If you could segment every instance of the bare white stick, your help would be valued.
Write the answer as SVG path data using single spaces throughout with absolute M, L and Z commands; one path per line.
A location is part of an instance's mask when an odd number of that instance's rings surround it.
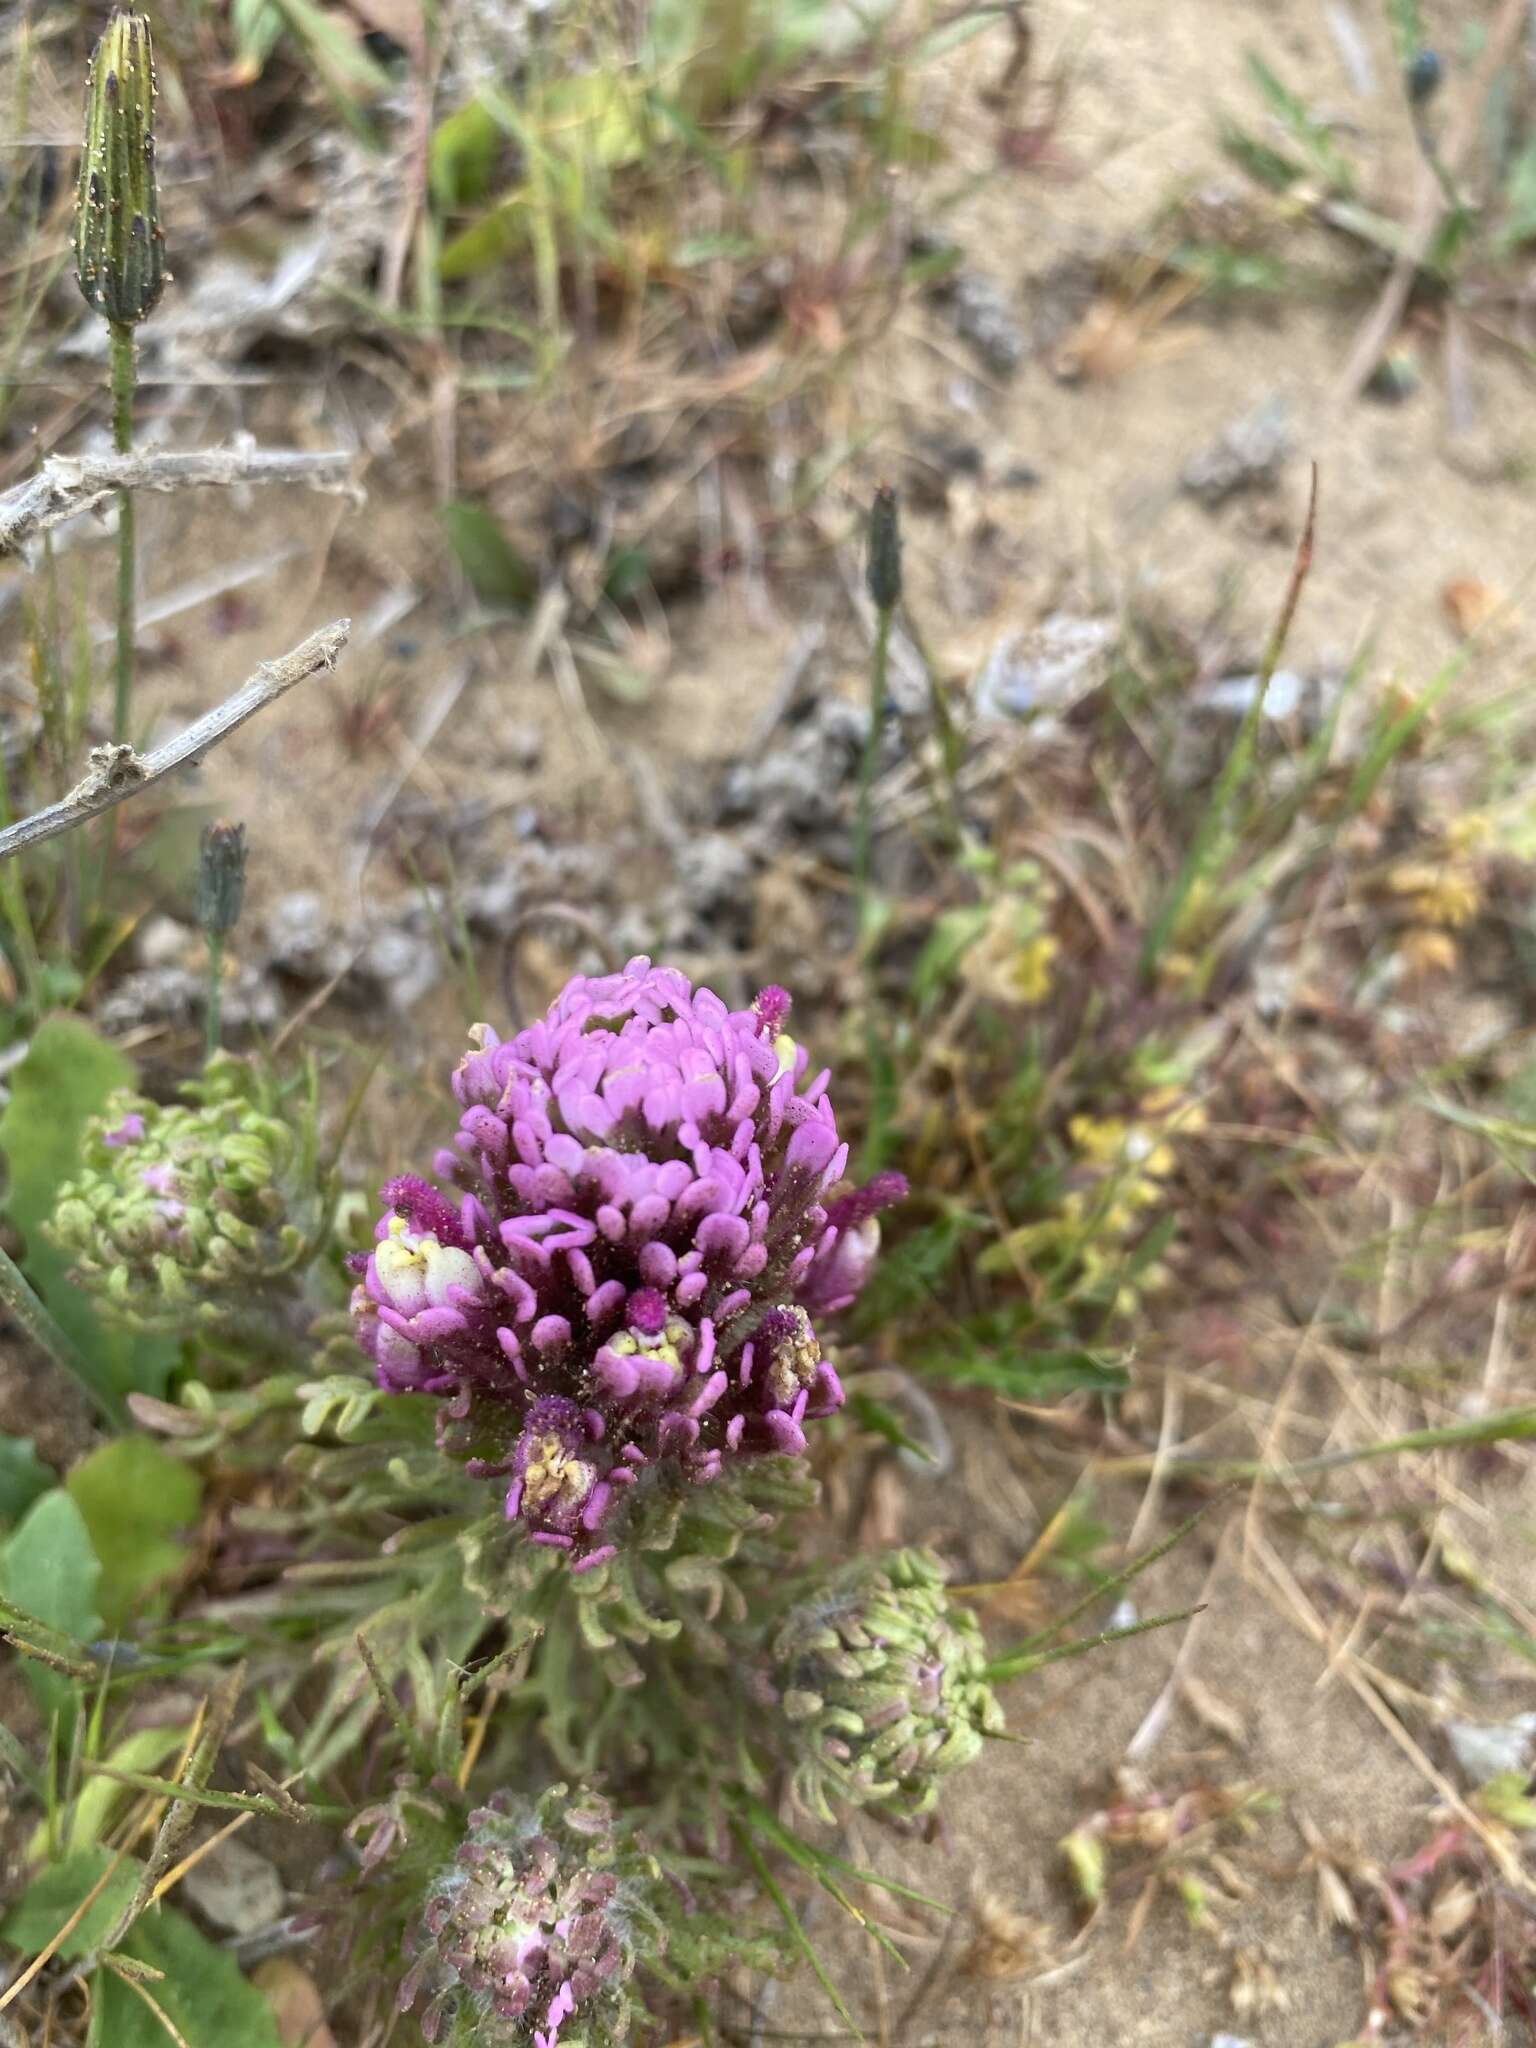
M 32 537 L 102 504 L 119 489 L 167 491 L 196 486 L 297 483 L 313 489 L 363 495 L 350 476 L 354 458 L 350 451 L 261 450 L 248 441 L 238 440 L 230 446 L 191 452 L 148 452 L 83 456 L 50 455 L 36 475 L 0 496 L 0 558 L 16 553 Z
M 310 636 L 287 654 L 261 666 L 236 692 L 163 746 L 142 757 L 129 745 L 114 742 L 91 749 L 89 773 L 61 800 L 0 832 L 0 860 L 67 830 L 108 809 L 174 771 L 195 762 L 255 714 L 320 669 L 332 671 L 350 636 L 351 620 L 341 619 Z

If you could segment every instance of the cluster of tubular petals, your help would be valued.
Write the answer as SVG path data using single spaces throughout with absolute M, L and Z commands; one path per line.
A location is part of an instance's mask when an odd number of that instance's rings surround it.
M 587 1569 L 613 1554 L 617 1510 L 644 1475 L 664 1465 L 690 1482 L 711 1482 L 734 1458 L 805 1452 L 804 1424 L 838 1409 L 843 1393 L 811 1319 L 847 1305 L 862 1286 L 878 1243 L 877 1211 L 905 1192 L 900 1175 L 881 1174 L 865 1188 L 829 1199 L 847 1167 L 823 1073 L 807 1079 L 807 1054 L 784 1033 L 789 997 L 769 987 L 744 1011 L 641 957 L 613 976 L 573 978 L 542 1019 L 505 1042 L 481 1025 L 452 1080 L 462 1113 L 453 1144 L 434 1157 L 435 1186 L 412 1174 L 392 1181 L 353 1303 L 354 1325 L 385 1390 L 440 1396 L 440 1439 L 482 1473 L 505 1479 L 507 1516 Z

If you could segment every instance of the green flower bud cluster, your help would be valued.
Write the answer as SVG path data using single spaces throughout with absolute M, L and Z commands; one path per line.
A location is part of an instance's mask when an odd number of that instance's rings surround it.
M 138 1329 L 178 1333 L 197 1326 L 239 1327 L 279 1290 L 290 1287 L 317 1249 L 326 1211 L 308 1143 L 275 1109 L 272 1093 L 245 1061 L 221 1054 L 210 1061 L 201 1080 L 185 1087 L 189 1102 L 167 1106 L 130 1093 L 118 1094 L 86 1135 L 83 1172 L 62 1189 L 50 1227 L 51 1239 L 74 1260 L 75 1279 L 114 1317 Z
M 790 1608 L 769 1636 L 770 1684 L 782 1721 L 782 1742 L 793 1765 L 793 1791 L 803 1810 L 831 1824 L 839 1807 L 869 1808 L 893 1818 L 914 1819 L 934 1807 L 943 1777 L 976 1757 L 985 1736 L 1002 1729 L 1003 1713 L 985 1677 L 987 1657 L 980 1629 L 972 1615 L 949 1602 L 942 1565 L 927 1551 L 905 1550 L 859 1559 L 801 1582 Z

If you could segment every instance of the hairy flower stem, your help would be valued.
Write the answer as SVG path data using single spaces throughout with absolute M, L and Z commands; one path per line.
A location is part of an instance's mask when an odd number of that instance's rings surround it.
M 70 1337 L 63 1330 L 14 1261 L 0 1247 L 0 1302 L 21 1328 L 64 1372 L 77 1381 L 109 1423 L 120 1427 L 125 1420 L 118 1400 L 104 1388 Z
M 872 919 L 873 791 L 878 768 L 883 711 L 887 692 L 890 636 L 894 611 L 889 606 L 876 611 L 876 628 L 870 668 L 869 721 L 861 763 L 855 853 L 855 870 L 861 946 L 868 944 Z
M 113 736 L 119 742 L 128 740 L 134 674 L 136 613 L 136 555 L 135 510 L 131 491 L 124 489 L 117 492 L 118 554 L 116 655 Z M 113 321 L 109 325 L 114 444 L 118 453 L 131 453 L 133 443 L 133 406 L 135 386 L 135 352 L 132 326 Z

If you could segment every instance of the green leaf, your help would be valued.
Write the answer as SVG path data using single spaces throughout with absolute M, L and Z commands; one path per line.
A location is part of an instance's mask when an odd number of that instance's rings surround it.
M 1224 118 L 1220 128 L 1221 145 L 1228 156 L 1257 183 L 1272 191 L 1285 192 L 1304 176 L 1304 166 L 1294 158 L 1270 147 L 1234 121 Z
M 438 207 L 447 209 L 474 206 L 484 200 L 503 140 L 501 128 L 484 103 L 477 98 L 454 110 L 439 123 L 430 139 L 429 172 L 432 195 Z
M 238 66 L 244 77 L 253 80 L 259 77 L 267 60 L 283 33 L 283 17 L 273 0 L 232 0 L 230 20 L 235 39 Z
M 68 1825 L 62 1837 L 62 1854 L 71 1855 L 96 1845 L 131 1788 L 105 1775 L 88 1778 L 68 1808 Z M 188 1737 L 185 1727 L 154 1727 L 133 1731 L 114 1748 L 107 1759 L 108 1766 L 123 1771 L 153 1771 L 181 1751 Z M 26 1854 L 28 1863 L 40 1863 L 48 1857 L 51 1831 L 49 1819 L 40 1822 L 29 1841 Z
M 283 2048 L 274 2017 L 265 1999 L 243 1976 L 231 1957 L 208 1941 L 182 1913 L 163 1906 L 138 1919 L 116 1952 L 161 1974 L 145 1988 L 190 2048 Z M 169 2048 L 165 2027 L 143 1996 L 106 1969 L 95 1980 L 101 2007 L 100 2039 L 112 2048 Z
M 0 1551 L 0 1593 L 37 1620 L 74 1642 L 87 1642 L 99 1636 L 102 1625 L 95 1608 L 100 1569 L 83 1516 L 67 1493 L 57 1487 L 37 1500 Z M 24 1676 L 45 1717 L 69 1719 L 74 1693 L 70 1679 L 62 1672 L 28 1657 L 23 1663 Z
M 70 1282 L 68 1259 L 47 1240 L 44 1230 L 61 1186 L 77 1170 L 86 1123 L 102 1110 L 111 1092 L 132 1083 L 135 1072 L 126 1057 L 77 1016 L 61 1015 L 44 1019 L 11 1079 L 11 1098 L 0 1117 L 0 1150 L 6 1170 L 6 1191 L 1 1206 L 25 1239 L 24 1272 L 95 1375 L 95 1388 L 115 1399 L 128 1390 L 162 1394 L 176 1361 L 170 1343 L 103 1326 L 88 1296 Z
M 439 276 L 447 283 L 475 277 L 495 268 L 528 243 L 529 198 L 525 190 L 519 189 L 505 197 L 446 244 L 438 261 Z
M 639 161 L 645 154 L 648 133 L 641 96 L 632 77 L 623 69 L 595 68 L 556 79 L 546 86 L 539 101 L 538 141 L 553 159 L 568 158 L 610 171 Z M 521 128 L 531 125 L 527 111 L 522 110 Z
M 957 907 L 938 916 L 913 970 L 912 993 L 919 1007 L 926 1005 L 953 980 L 965 955 L 986 930 L 993 917 L 993 908 L 989 902 Z
M 957 1206 L 898 1240 L 886 1251 L 876 1266 L 859 1304 L 859 1328 L 872 1329 L 926 1305 L 939 1288 L 967 1238 L 988 1229 L 990 1218 Z
M 304 44 L 306 52 L 328 89 L 339 99 L 348 100 L 358 96 L 377 97 L 390 91 L 390 76 L 370 55 L 366 45 L 351 27 L 310 0 L 275 0 L 288 25 Z
M 650 556 L 646 548 L 639 545 L 622 544 L 614 547 L 609 554 L 604 567 L 602 590 L 605 598 L 618 606 L 626 603 L 651 580 Z
M 1536 1830 L 1536 1801 L 1527 1790 L 1527 1774 L 1523 1771 L 1507 1771 L 1499 1774 L 1486 1782 L 1475 1795 L 1474 1803 L 1493 1818 L 1512 1828 L 1523 1831 Z
M 1518 154 L 1510 168 L 1505 184 L 1502 225 L 1497 240 L 1499 254 L 1508 255 L 1536 238 L 1536 139 L 1532 139 Z
M 98 1845 L 72 1854 L 41 1871 L 0 1925 L 0 1936 L 28 1958 L 41 1953 L 113 1862 L 112 1853 Z M 90 1951 L 104 1939 L 135 1893 L 142 1868 L 133 1858 L 123 1858 L 98 1897 L 56 1952 L 68 1961 Z
M 1346 197 L 1352 192 L 1354 180 L 1352 167 L 1335 142 L 1328 124 L 1316 117 L 1301 96 L 1285 85 L 1260 57 L 1250 52 L 1246 60 L 1249 74 L 1275 119 L 1304 153 L 1316 174 L 1332 192 Z
M 1386 0 L 1386 11 L 1391 29 L 1394 53 L 1400 65 L 1406 67 L 1424 46 L 1424 31 L 1419 0 Z
M 732 1831 L 747 1853 L 764 1891 L 779 1914 L 792 1942 L 805 1958 L 837 2014 L 861 2044 L 865 2038 L 848 2009 L 782 1889 L 777 1882 L 748 1828 L 740 1821 L 732 1821 Z
M 54 1484 L 52 1472 L 36 1458 L 33 1439 L 0 1435 L 0 1521 L 15 1522 L 36 1499 Z
M 101 1635 L 102 1623 L 96 1609 L 100 1568 L 83 1515 L 65 1490 L 55 1488 L 34 1504 L 0 1552 L 0 1592 L 38 1620 L 78 1642 L 88 1642 Z
M 921 1368 L 959 1386 L 985 1387 L 1019 1400 L 1042 1401 L 1073 1391 L 1118 1392 L 1130 1385 L 1124 1368 L 1109 1357 L 1083 1348 L 1030 1350 L 1023 1342 L 994 1349 L 966 1341 L 963 1331 L 925 1350 L 917 1361 Z
M 277 1819 L 297 1818 L 292 1804 L 285 1806 L 264 1795 L 230 1793 L 191 1783 L 187 1778 L 169 1779 L 136 1770 L 120 1769 L 114 1764 L 87 1762 L 83 1768 L 116 1783 L 194 1806 L 220 1811 L 256 1813 Z M 304 1810 L 306 1818 L 342 1818 L 346 1812 L 345 1808 L 311 1808 Z
M 858 1422 L 896 1448 L 905 1450 L 931 1465 L 938 1462 L 933 1451 L 910 1434 L 894 1410 L 870 1394 L 855 1390 L 848 1397 L 849 1411 Z
M 445 505 L 442 512 L 449 544 L 476 596 L 483 603 L 505 609 L 526 610 L 537 596 L 538 580 L 534 569 L 510 544 L 495 517 L 484 507 L 460 501 Z
M 130 1435 L 104 1444 L 71 1470 L 64 1485 L 83 1516 L 102 1569 L 99 1601 L 107 1630 L 118 1633 L 131 1616 L 163 1607 L 163 1586 L 182 1568 L 186 1553 L 185 1532 L 196 1520 L 201 1502 L 201 1483 L 197 1474 L 148 1436 Z

